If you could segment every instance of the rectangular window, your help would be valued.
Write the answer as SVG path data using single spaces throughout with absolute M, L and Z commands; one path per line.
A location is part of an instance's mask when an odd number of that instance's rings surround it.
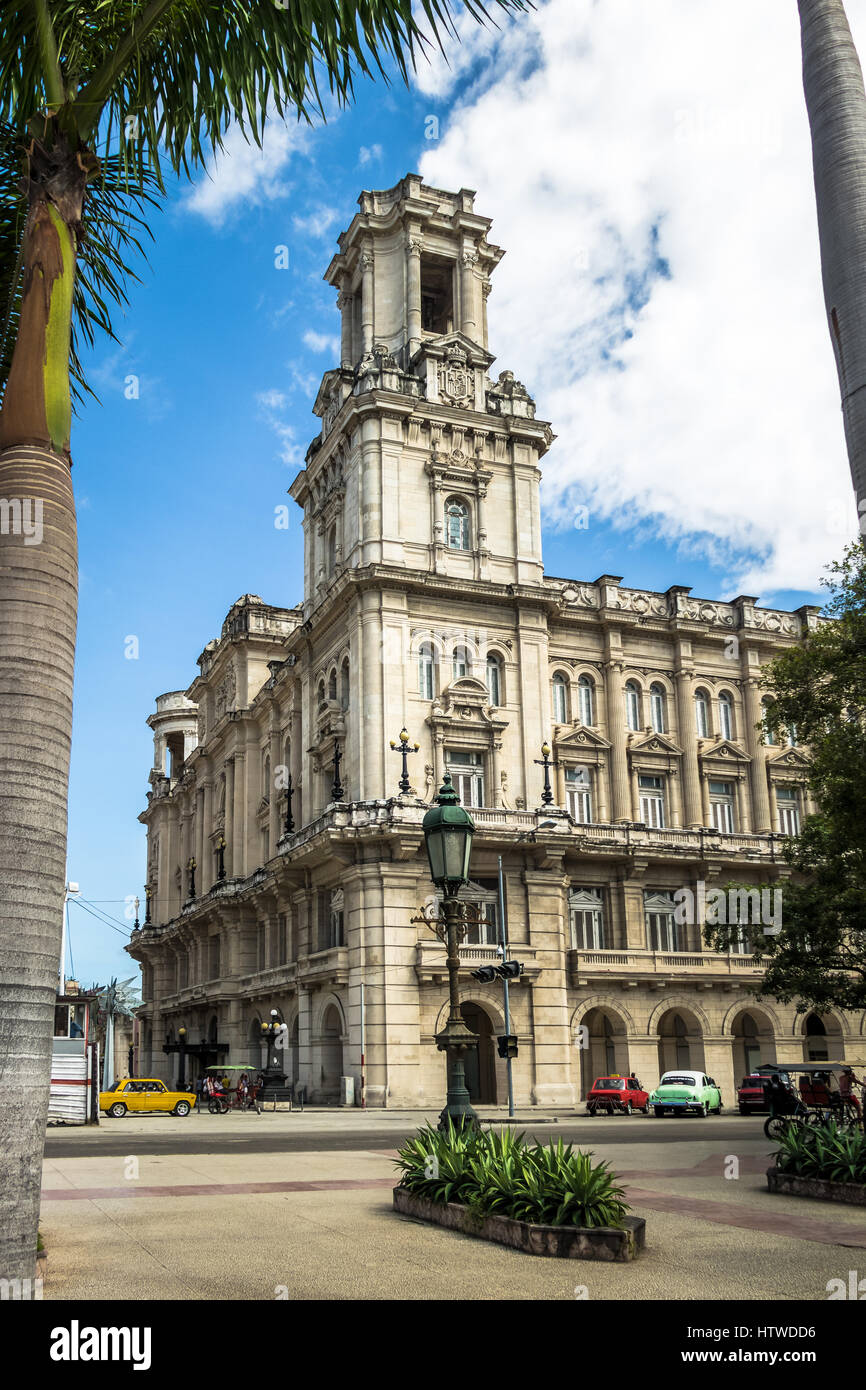
M 732 783 L 721 781 L 710 780 L 709 784 L 710 804 L 713 827 L 722 833 L 731 834 L 734 830 L 734 791 Z
M 344 897 L 342 889 L 336 889 L 318 894 L 319 913 L 318 950 L 322 951 L 344 946 Z
M 220 957 L 220 936 L 213 936 L 209 938 L 209 980 L 219 979 L 221 966 Z
M 461 938 L 464 945 L 487 945 L 494 946 L 499 944 L 498 903 L 498 879 L 493 879 L 473 880 L 461 894 L 472 906 L 476 911 L 472 913 L 465 937 Z
M 278 964 L 285 964 L 288 960 L 288 936 L 287 915 L 284 913 L 280 913 L 278 919 L 278 936 L 279 940 L 278 955 Z
M 445 759 L 447 771 L 451 774 L 453 785 L 462 805 L 469 807 L 482 807 L 484 803 L 484 788 L 483 755 L 476 752 L 451 751 L 446 751 Z
M 651 828 L 663 828 L 665 824 L 665 807 L 664 802 L 663 779 L 656 776 L 640 775 L 638 779 L 640 809 L 639 813 L 641 821 Z
M 592 824 L 592 805 L 590 772 L 584 767 L 565 769 L 566 809 L 576 822 L 582 824 Z
M 779 829 L 781 833 L 791 836 L 797 836 L 800 832 L 800 814 L 796 790 L 779 788 L 776 791 L 776 797 L 779 820 Z
M 569 912 L 572 949 L 588 951 L 604 949 L 606 944 L 603 899 L 601 890 L 597 889 L 575 886 L 569 895 Z
M 664 892 L 647 892 L 644 896 L 645 912 L 649 950 L 656 952 L 675 953 L 684 949 L 678 925 L 675 919 L 675 904 L 672 896 Z

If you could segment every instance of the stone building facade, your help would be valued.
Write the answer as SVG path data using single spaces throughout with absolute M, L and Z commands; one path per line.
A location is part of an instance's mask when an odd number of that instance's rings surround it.
M 341 364 L 325 374 L 314 407 L 322 426 L 289 493 L 304 514 L 304 601 L 285 609 L 244 594 L 202 653 L 191 686 L 159 697 L 151 718 L 155 753 L 147 805 L 149 919 L 128 946 L 143 972 L 141 1067 L 169 1077 L 181 1026 L 200 1064 L 261 1062 L 260 1024 L 275 1009 L 286 1026 L 285 1070 L 316 1100 L 338 1099 L 345 1075 L 360 1089 L 362 1040 L 368 1106 L 439 1106 L 445 1094 L 445 1060 L 433 1044 L 446 1012 L 445 948 L 418 916 L 432 896 L 420 822 L 447 769 L 477 824 L 468 895 L 480 908 L 461 948 L 463 1013 L 480 1040 L 469 1083 L 479 1103 L 504 1100 L 504 1067 L 494 1041 L 504 1030 L 501 984 L 479 985 L 469 971 L 499 958 L 498 862 L 502 860 L 510 954 L 526 967 L 511 994 L 518 1104 L 573 1105 L 597 1073 L 634 1071 L 651 1086 L 665 1067 L 693 1065 L 715 1076 L 729 1105 L 740 1074 L 759 1062 L 857 1055 L 865 1020 L 839 1014 L 819 1018 L 748 995 L 758 971 L 749 954 L 706 951 L 698 921 L 681 922 L 675 892 L 742 881 L 785 887 L 779 840 L 811 809 L 795 733 L 780 747 L 762 738 L 760 667 L 818 622 L 817 609 L 765 610 L 753 596 L 703 601 L 676 584 L 662 594 L 626 588 L 614 574 L 590 582 L 550 577 L 543 572 L 539 494 L 542 460 L 554 435 L 511 370 L 492 376 L 485 303 L 501 255 L 469 190 L 449 194 L 409 175 L 391 190 L 365 193 L 326 273 L 342 315 Z M 400 759 L 390 744 L 409 730 L 411 792 L 399 793 Z M 543 804 L 542 746 L 551 746 L 553 804 Z

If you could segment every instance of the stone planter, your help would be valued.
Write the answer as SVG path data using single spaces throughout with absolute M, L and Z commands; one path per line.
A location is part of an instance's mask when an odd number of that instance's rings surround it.
M 807 1197 L 847 1204 L 866 1206 L 866 1184 L 839 1182 L 816 1178 L 800 1177 L 774 1167 L 767 1170 L 768 1188 L 770 1192 Z
M 634 1260 L 645 1246 L 645 1220 L 626 1216 L 624 1228 L 586 1228 L 539 1225 L 497 1215 L 478 1219 L 464 1206 L 452 1203 L 443 1204 L 412 1194 L 398 1186 L 393 1191 L 393 1207 L 401 1214 L 504 1245 L 528 1254 L 573 1259 L 588 1259 L 612 1262 L 628 1262 Z

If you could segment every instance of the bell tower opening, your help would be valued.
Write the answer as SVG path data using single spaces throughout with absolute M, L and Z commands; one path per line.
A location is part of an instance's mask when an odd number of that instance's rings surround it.
M 432 255 L 421 255 L 420 266 L 421 322 L 422 332 L 441 336 L 454 330 L 454 262 Z

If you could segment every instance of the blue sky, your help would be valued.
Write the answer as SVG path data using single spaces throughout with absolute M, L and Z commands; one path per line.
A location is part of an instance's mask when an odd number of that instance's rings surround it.
M 136 972 L 122 948 L 126 898 L 142 891 L 146 837 L 136 818 L 144 805 L 153 744 L 145 720 L 158 694 L 190 684 L 197 657 L 238 595 L 250 591 L 277 605 L 294 605 L 302 594 L 301 516 L 285 493 L 319 424 L 310 411 L 321 374 L 334 365 L 340 318 L 322 276 L 363 187 L 390 187 L 410 169 L 445 187 L 473 186 L 478 211 L 495 217 L 492 238 L 507 249 L 490 299 L 491 349 L 528 387 L 558 434 L 545 483 L 547 573 L 587 579 L 614 572 L 631 585 L 662 590 L 677 582 L 708 598 L 752 591 L 776 607 L 814 601 L 819 568 L 842 549 L 844 524 L 816 538 L 799 521 L 832 493 L 845 514 L 847 479 L 832 363 L 821 311 L 816 239 L 807 223 L 811 191 L 790 25 L 774 33 L 792 67 L 772 99 L 782 113 L 781 157 L 772 138 L 738 149 L 729 105 L 727 126 L 677 92 L 659 116 L 659 88 L 669 77 L 647 63 L 638 21 L 647 7 L 546 0 L 536 16 L 490 36 L 469 29 L 450 71 L 435 63 L 411 89 L 360 82 L 355 106 L 312 131 L 273 128 L 266 163 L 233 144 L 211 183 L 177 186 L 152 222 L 155 239 L 118 331 L 124 347 L 98 342 L 87 366 L 102 403 L 85 405 L 72 434 L 80 531 L 80 610 L 69 829 L 69 875 L 119 930 L 97 922 L 77 905 L 70 909 L 72 965 L 81 981 Z M 693 145 L 699 136 L 698 164 L 750 181 L 751 221 L 723 227 L 726 247 L 774 216 L 779 181 L 794 189 L 803 229 L 796 267 L 787 275 L 740 252 L 727 269 L 712 242 L 718 220 L 693 204 Z M 738 317 L 753 289 L 758 276 L 766 311 L 795 299 L 801 356 L 784 367 L 788 390 L 809 417 L 793 418 L 754 387 L 747 349 L 755 326 Z M 736 33 L 719 37 L 712 5 L 690 0 L 684 42 L 722 51 L 692 79 L 704 103 L 742 79 Z M 595 89 L 592 108 L 581 106 L 581 76 L 615 66 L 633 104 L 616 124 Z M 658 0 L 656 44 L 675 72 L 670 35 L 686 14 L 682 0 Z M 670 116 L 685 163 L 652 158 Z M 823 439 L 824 490 L 815 491 L 813 438 Z M 700 342 L 683 345 L 682 323 L 701 321 Z M 274 527 L 274 508 L 289 502 L 290 530 Z M 274 265 L 279 246 L 289 247 L 289 269 Z M 589 506 L 589 527 L 573 525 L 580 505 Z

